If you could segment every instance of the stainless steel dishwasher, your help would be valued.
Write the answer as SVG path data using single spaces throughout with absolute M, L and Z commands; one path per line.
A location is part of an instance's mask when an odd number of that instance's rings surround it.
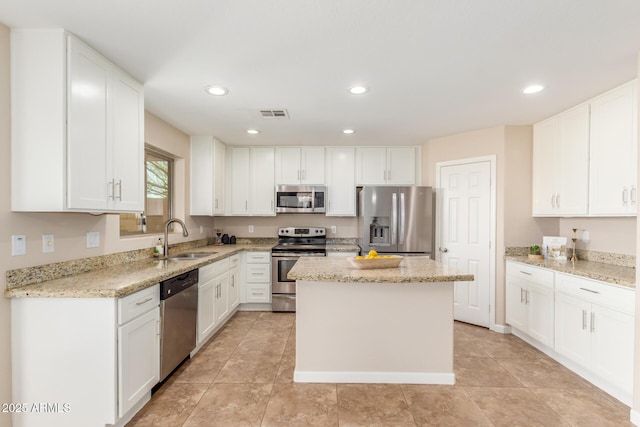
M 161 350 L 160 361 L 160 381 L 164 381 L 169 374 L 185 359 L 196 346 L 196 336 L 198 292 L 198 270 L 193 270 L 160 283 Z

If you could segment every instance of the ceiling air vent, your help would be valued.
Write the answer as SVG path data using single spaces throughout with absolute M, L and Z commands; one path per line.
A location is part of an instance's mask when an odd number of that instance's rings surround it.
M 261 109 L 259 112 L 261 116 L 261 117 L 271 119 L 289 119 L 289 117 L 288 113 L 286 109 Z

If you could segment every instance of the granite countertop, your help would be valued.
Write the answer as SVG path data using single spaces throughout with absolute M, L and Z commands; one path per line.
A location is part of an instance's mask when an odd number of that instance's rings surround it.
M 151 258 L 144 260 L 126 263 L 104 269 L 100 269 L 34 284 L 6 289 L 4 295 L 9 298 L 119 298 L 143 289 L 162 281 L 191 270 L 207 265 L 243 251 L 270 251 L 273 245 L 247 244 L 238 244 L 220 246 L 212 245 L 195 248 L 188 252 L 211 252 L 211 256 L 192 260 L 163 260 Z M 169 254 L 177 255 L 177 252 Z
M 359 253 L 360 249 L 360 247 L 356 244 L 329 244 L 329 242 L 326 246 L 326 251 L 329 252 L 355 252 Z
M 379 282 L 400 283 L 469 281 L 474 280 L 474 276 L 469 274 L 461 274 L 441 263 L 434 261 L 427 257 L 405 257 L 398 268 L 359 270 L 353 267 L 347 259 L 339 257 L 328 257 L 324 258 L 309 257 L 300 259 L 289 272 L 287 277 L 291 279 L 311 281 L 346 282 L 375 283 Z
M 557 261 L 546 259 L 538 260 L 530 259 L 526 256 L 506 256 L 504 259 L 519 262 L 539 267 L 550 269 L 558 272 L 570 274 L 600 281 L 625 287 L 635 289 L 635 280 L 636 272 L 635 268 L 590 261 L 576 261 L 574 266 L 571 261 Z

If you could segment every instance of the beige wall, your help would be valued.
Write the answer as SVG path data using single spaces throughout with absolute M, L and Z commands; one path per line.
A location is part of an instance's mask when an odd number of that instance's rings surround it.
M 327 238 L 357 238 L 357 218 L 353 217 L 327 217 L 324 215 L 317 215 L 291 214 L 289 215 L 278 215 L 274 217 L 216 217 L 214 220 L 215 228 L 223 228 L 223 233 L 247 238 L 268 237 L 274 238 L 277 237 L 277 228 L 282 226 L 321 227 L 327 227 Z M 248 233 L 248 225 L 254 225 L 254 233 Z M 332 235 L 330 226 L 336 226 L 336 233 Z
M 449 136 L 427 141 L 423 146 L 422 154 L 423 184 L 435 186 L 436 180 L 436 165 L 440 162 L 493 155 L 496 156 L 496 222 L 496 300 L 491 304 L 495 304 L 496 324 L 504 324 L 504 264 L 503 255 L 505 246 L 529 246 L 532 242 L 541 241 L 542 235 L 557 232 L 558 219 L 535 219 L 531 217 L 531 172 L 532 132 L 530 126 L 508 127 L 501 126 Z
M 120 239 L 119 232 L 118 216 L 112 214 L 95 216 L 87 214 L 58 213 L 11 213 L 10 196 L 10 124 L 9 29 L 0 23 L 0 222 L 3 226 L 0 230 L 0 289 L 6 288 L 6 270 L 88 257 L 129 250 L 152 247 L 157 240 L 157 236 Z M 188 217 L 188 165 L 189 137 L 151 114 L 145 113 L 145 138 L 147 142 L 177 156 L 176 167 L 175 216 L 185 219 L 191 234 L 186 240 L 181 234 L 171 235 L 170 243 L 181 241 L 198 239 L 212 234 L 212 219 Z M 10 300 L 0 296 L 0 402 L 11 402 L 10 333 Z M 27 238 L 27 255 L 11 257 L 11 234 L 25 234 Z M 41 234 L 55 234 L 55 252 L 46 254 L 41 253 Z M 87 231 L 100 231 L 101 247 L 86 249 L 86 235 Z M 11 426 L 11 416 L 0 412 L 0 427 Z M 199 230 L 199 225 L 203 225 L 203 234 Z
M 561 218 L 559 225 L 559 236 L 571 238 L 573 234 L 572 228 L 576 228 L 579 230 L 577 234 L 579 239 L 583 230 L 589 231 L 590 239 L 587 244 L 579 240 L 576 244 L 576 248 L 596 251 L 632 255 L 636 255 L 636 238 L 634 230 L 636 229 L 636 218 L 613 218 Z

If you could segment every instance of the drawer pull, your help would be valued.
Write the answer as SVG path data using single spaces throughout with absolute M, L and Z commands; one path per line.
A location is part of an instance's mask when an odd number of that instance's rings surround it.
M 534 274 L 524 271 L 520 271 L 520 273 L 531 276 Z
M 591 315 L 591 321 L 590 332 L 592 332 L 592 334 L 595 330 L 595 313 L 592 312 Z
M 583 309 L 582 312 L 582 329 L 585 330 L 586 328 L 586 310 Z
M 580 289 L 591 293 L 598 294 L 600 293 L 598 291 L 594 291 L 586 288 L 582 288 L 582 286 Z
M 136 303 L 136 305 L 138 305 L 139 306 L 144 304 L 154 299 L 152 298 L 154 297 L 149 297 L 144 300 Z

